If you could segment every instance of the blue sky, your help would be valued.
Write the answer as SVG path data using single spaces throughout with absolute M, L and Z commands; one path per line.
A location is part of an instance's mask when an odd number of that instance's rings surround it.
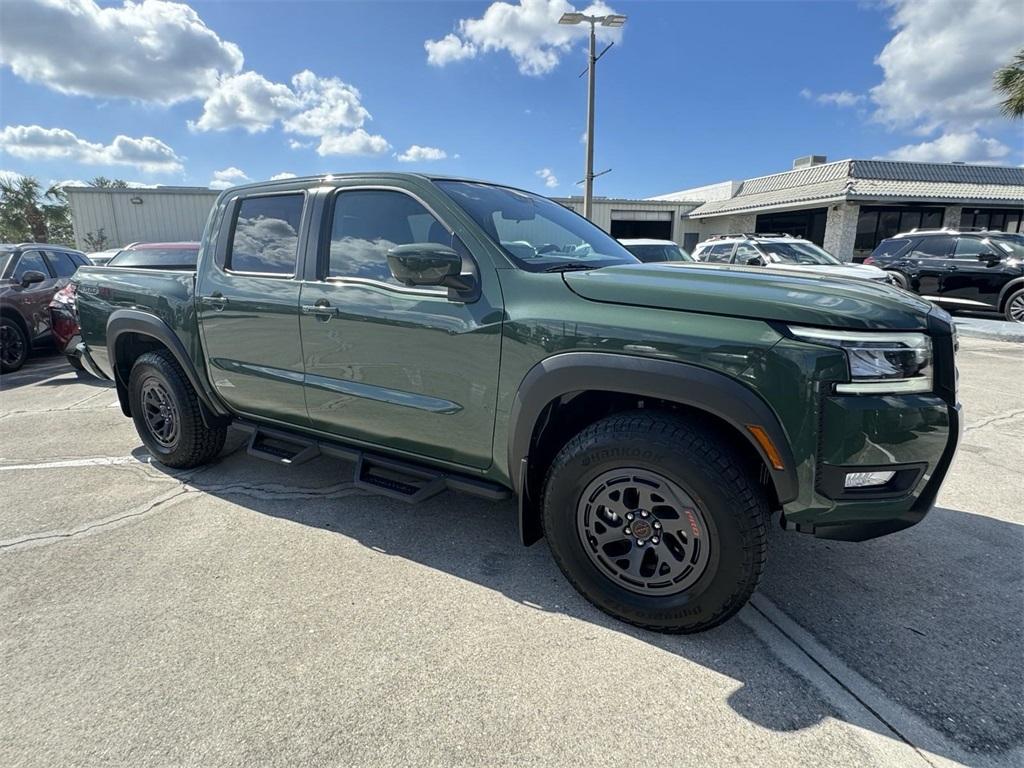
M 2 5 L 3 65 L 0 69 L 0 169 L 50 181 L 87 179 L 100 174 L 148 184 L 222 185 L 284 173 L 386 169 L 462 174 L 533 188 L 555 195 L 579 194 L 583 171 L 585 118 L 584 37 L 550 22 L 571 6 L 564 0 L 524 0 L 522 4 L 452 2 L 192 2 L 189 6 L 156 0 L 137 6 L 69 0 L 76 16 L 46 0 L 8 0 Z M 964 2 L 612 2 L 600 9 L 629 14 L 628 24 L 598 68 L 596 168 L 614 170 L 597 181 L 597 195 L 642 197 L 731 178 L 743 178 L 787 169 L 793 158 L 802 154 L 1023 164 L 1022 128 L 999 117 L 989 85 L 991 74 L 1024 40 L 1024 23 L 1011 0 Z

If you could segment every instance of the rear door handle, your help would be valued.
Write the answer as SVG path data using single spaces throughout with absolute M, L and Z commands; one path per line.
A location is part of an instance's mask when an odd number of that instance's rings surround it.
M 212 306 L 217 311 L 222 311 L 228 302 L 228 298 L 219 293 L 215 293 L 209 296 L 204 296 L 200 298 L 201 303 L 205 305 Z

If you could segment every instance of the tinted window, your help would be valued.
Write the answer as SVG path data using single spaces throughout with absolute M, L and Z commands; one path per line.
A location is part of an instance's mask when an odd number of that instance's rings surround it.
M 990 245 L 975 237 L 960 237 L 956 243 L 954 254 L 954 258 L 969 260 L 977 260 L 978 256 L 982 254 L 991 255 L 998 258 L 998 256 Z
M 300 223 L 304 200 L 302 194 L 289 194 L 248 198 L 241 201 L 237 212 L 231 246 L 227 261 L 227 268 L 237 272 L 258 273 L 272 275 L 292 275 L 295 271 Z
M 762 242 L 761 246 L 776 262 L 806 265 L 837 265 L 842 263 L 825 250 L 811 243 L 805 242 Z
M 43 260 L 41 252 L 35 251 L 27 251 L 22 254 L 16 266 L 13 277 L 16 281 L 20 282 L 23 278 L 24 274 L 29 271 L 38 271 L 48 278 L 50 274 Z
M 911 257 L 924 258 L 944 258 L 950 255 L 953 247 L 953 238 L 950 236 L 936 236 L 934 237 L 925 237 L 920 240 L 910 254 Z
M 192 248 L 153 248 L 141 247 L 122 251 L 105 265 L 111 267 L 121 267 L 165 269 L 195 269 L 198 255 L 198 247 Z
M 54 273 L 59 277 L 68 277 L 74 274 L 77 269 L 78 265 L 67 253 L 56 251 L 48 251 L 46 257 Z
M 731 254 L 733 247 L 732 243 L 714 245 L 704 253 L 704 261 L 715 263 L 728 263 L 731 259 Z
M 396 246 L 417 243 L 431 243 L 452 246 L 452 235 L 415 199 L 401 192 L 382 190 L 340 192 L 335 200 L 330 247 L 328 277 L 358 277 L 399 284 L 390 273 L 387 261 L 387 252 Z
M 761 258 L 761 256 L 757 249 L 751 245 L 744 243 L 737 245 L 734 262 L 741 265 L 747 265 L 750 259 Z
M 910 247 L 913 241 L 908 239 L 892 239 L 883 241 L 872 253 L 871 256 L 876 259 L 883 258 L 895 258 L 906 252 Z

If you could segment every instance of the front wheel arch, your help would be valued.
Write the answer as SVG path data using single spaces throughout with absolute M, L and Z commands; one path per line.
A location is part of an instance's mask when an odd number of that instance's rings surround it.
M 785 431 L 773 410 L 755 392 L 724 374 L 684 363 L 609 353 L 573 352 L 552 356 L 535 365 L 524 378 L 513 404 L 508 441 L 508 464 L 511 482 L 519 497 L 520 536 L 524 544 L 531 544 L 542 538 L 538 503 L 547 461 L 580 430 L 604 416 L 640 407 L 676 412 L 697 423 L 710 424 L 723 432 L 758 472 L 776 507 L 795 498 L 798 486 L 792 450 Z M 780 454 L 783 468 L 778 470 L 746 426 L 761 425 Z M 583 418 L 558 421 L 559 408 L 576 403 Z

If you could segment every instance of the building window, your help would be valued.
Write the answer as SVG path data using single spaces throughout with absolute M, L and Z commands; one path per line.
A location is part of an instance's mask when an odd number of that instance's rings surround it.
M 899 233 L 908 232 L 914 229 L 932 229 L 941 228 L 943 221 L 944 209 L 932 207 L 903 207 L 861 206 L 859 214 L 854 251 L 868 254 L 882 241 Z
M 1024 209 L 998 209 L 970 208 L 964 207 L 962 211 L 961 220 L 961 227 L 975 227 L 1013 233 L 1024 233 Z
M 806 239 L 820 246 L 824 246 L 824 239 L 828 208 L 823 208 L 809 209 L 762 214 L 757 216 L 755 227 L 757 233 L 771 233 L 788 234 L 794 237 Z

